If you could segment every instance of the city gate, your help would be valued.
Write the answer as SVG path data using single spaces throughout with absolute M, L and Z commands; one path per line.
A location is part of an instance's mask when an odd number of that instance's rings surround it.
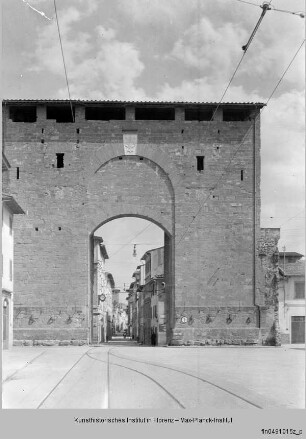
M 91 244 L 94 231 L 108 221 L 125 216 L 134 216 L 152 221 L 165 231 L 166 332 L 168 344 L 254 343 L 268 336 L 273 322 L 273 310 L 267 302 L 262 284 L 263 274 L 257 258 L 257 239 L 259 235 L 260 197 L 260 131 L 259 114 L 262 103 L 222 104 L 166 102 L 119 102 L 39 100 L 10 100 L 3 103 L 4 137 L 5 153 L 11 165 L 8 189 L 18 200 L 27 212 L 26 216 L 15 219 L 15 272 L 14 339 L 19 342 L 32 341 L 36 344 L 80 344 L 90 342 L 91 324 Z

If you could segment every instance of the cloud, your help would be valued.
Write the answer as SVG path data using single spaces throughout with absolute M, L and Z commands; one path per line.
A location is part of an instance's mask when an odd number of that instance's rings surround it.
M 144 70 L 144 65 L 141 61 L 139 51 L 130 43 L 118 40 L 114 29 L 104 27 L 100 25 L 91 33 L 78 30 L 77 24 L 89 13 L 88 9 L 84 12 L 73 6 L 61 11 L 59 19 L 62 41 L 71 94 L 72 99 L 125 99 L 132 98 L 142 99 L 146 95 L 141 88 L 137 88 L 134 83 Z M 56 26 L 55 22 L 43 29 L 37 42 L 31 61 L 30 71 L 51 73 L 62 76 L 64 75 L 64 68 Z M 58 98 L 67 98 L 67 90 L 65 86 L 58 90 Z
M 204 17 L 197 23 L 191 26 L 175 44 L 170 56 L 184 63 L 189 67 L 199 69 L 204 76 L 212 75 L 216 77 L 224 76 L 224 71 L 228 71 L 234 66 L 237 49 L 246 38 L 246 32 L 235 25 L 231 23 L 227 23 L 217 28 L 208 18 Z
M 71 82 L 71 93 L 74 98 L 95 99 L 111 99 L 115 100 L 134 99 L 141 99 L 146 95 L 142 89 L 135 86 L 135 82 L 144 69 L 144 64 L 140 61 L 138 50 L 130 43 L 119 41 L 115 38 L 116 32 L 112 29 L 106 29 L 100 26 L 96 30 L 97 38 L 94 43 L 95 47 L 94 54 L 83 57 L 76 62 L 76 56 L 70 61 L 73 66 L 70 76 Z M 67 91 L 63 89 L 59 91 L 59 96 L 67 96 Z
M 120 15 L 128 16 L 130 21 L 135 22 L 139 25 L 147 26 L 150 23 L 158 22 L 160 25 L 164 23 L 171 23 L 178 26 L 183 21 L 195 10 L 199 7 L 199 0 L 188 0 L 188 2 L 181 0 L 169 0 L 165 1 L 155 0 L 119 0 L 114 4 L 117 6 L 117 10 Z
M 220 78 L 211 78 L 203 77 L 205 78 L 190 80 L 183 80 L 178 86 L 172 86 L 168 83 L 161 86 L 157 94 L 157 100 L 166 100 L 200 102 L 219 102 L 220 99 L 225 89 L 225 81 Z M 231 86 L 229 89 L 223 102 L 263 102 L 264 100 L 262 96 L 255 92 L 250 93 L 245 90 L 243 86 Z

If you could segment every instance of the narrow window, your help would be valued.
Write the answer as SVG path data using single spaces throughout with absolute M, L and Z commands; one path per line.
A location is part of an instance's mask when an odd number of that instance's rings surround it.
M 244 172 L 245 171 L 241 170 L 241 181 L 243 181 L 244 177 Z
M 56 153 L 57 159 L 57 168 L 64 168 L 64 153 Z
M 304 299 L 305 297 L 305 282 L 296 282 L 294 283 L 295 293 L 295 299 Z
M 9 234 L 12 235 L 13 229 L 13 218 L 10 214 L 9 221 Z
M 16 178 L 19 179 L 20 177 L 20 169 L 21 168 L 17 167 L 16 172 Z
M 197 171 L 200 171 L 198 172 L 204 171 L 204 156 L 196 156 L 197 162 Z
M 9 271 L 10 269 L 9 274 L 10 277 L 9 278 L 11 282 L 13 279 L 13 263 L 11 259 L 9 261 Z

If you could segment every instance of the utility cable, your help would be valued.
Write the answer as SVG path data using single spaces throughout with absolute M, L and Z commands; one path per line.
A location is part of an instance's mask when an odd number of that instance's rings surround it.
M 227 86 L 224 91 L 218 104 L 214 111 L 210 120 L 211 121 L 213 121 L 216 114 L 220 106 L 222 101 L 228 90 L 240 66 L 249 47 L 256 33 L 263 18 L 265 14 L 269 8 L 272 0 L 270 0 L 269 5 L 268 3 L 264 3 L 262 7 L 263 10 L 261 15 L 246 45 L 242 47 L 243 51 L 243 54 L 240 59 L 231 77 Z
M 118 253 L 125 245 L 132 243 L 137 236 L 138 236 L 150 227 L 153 223 L 149 223 L 149 225 L 148 225 L 137 234 L 127 243 L 123 245 L 115 252 L 111 255 L 109 256 L 112 257 Z
M 54 1 L 54 7 L 56 20 L 59 38 L 62 56 L 65 74 L 66 82 L 68 93 L 68 95 L 70 103 L 72 118 L 73 124 L 75 121 L 71 99 L 69 84 L 66 66 L 63 48 L 61 34 L 60 29 L 57 12 L 56 4 L 56 0 L 52 0 Z
M 255 122 L 259 117 L 262 113 L 270 101 L 290 67 L 298 54 L 306 40 L 304 39 L 285 70 L 277 84 L 274 88 L 267 100 L 264 107 L 261 111 L 255 118 Z M 211 192 L 216 189 L 221 180 L 224 181 L 224 177 L 228 170 L 231 164 L 233 159 L 236 155 L 244 143 L 247 136 L 252 130 L 253 126 L 251 125 L 247 131 L 243 139 L 238 146 L 235 151 L 228 164 L 214 186 L 211 188 Z M 178 240 L 177 245 L 179 245 L 183 239 L 187 234 L 190 227 L 200 213 L 204 206 L 210 195 L 209 193 L 200 206 L 197 212 L 193 217 L 193 218 L 185 229 L 185 231 Z
M 266 103 L 267 106 L 268 104 L 275 92 L 279 86 L 284 77 L 295 59 L 305 42 L 305 39 L 304 39 L 298 49 L 287 67 L 276 85 L 268 99 Z
M 270 10 L 280 12 L 286 13 L 298 16 L 302 18 L 305 18 L 305 13 L 302 11 L 292 11 L 280 9 L 275 8 L 273 5 L 270 5 Z M 243 3 L 257 7 L 262 7 L 262 5 L 261 5 L 243 0 L 235 0 L 235 1 Z
M 220 106 L 223 99 L 227 92 L 242 62 L 246 54 L 246 52 L 245 50 L 239 61 L 231 78 L 230 79 L 228 84 L 224 91 L 218 104 L 214 111 L 210 120 L 211 121 L 213 121 L 216 113 Z

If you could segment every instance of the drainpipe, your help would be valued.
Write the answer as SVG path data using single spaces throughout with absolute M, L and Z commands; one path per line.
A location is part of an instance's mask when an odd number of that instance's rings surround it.
M 283 265 L 284 279 L 285 280 L 285 255 L 286 248 L 284 245 L 283 249 L 284 257 Z M 283 283 L 284 287 L 284 319 L 285 317 L 285 313 L 286 297 L 285 282 L 284 280 L 284 285 Z
M 256 266 L 256 248 L 257 242 L 256 227 L 257 211 L 256 206 L 257 198 L 256 183 L 257 185 L 256 174 L 257 170 L 256 161 L 256 116 L 254 116 L 253 121 L 253 155 L 254 159 L 253 170 L 254 200 L 253 218 L 254 226 L 253 236 L 254 256 L 254 262 L 253 271 L 254 269 L 253 277 L 254 299 L 254 304 L 257 308 L 258 314 L 258 328 L 262 327 L 261 326 L 260 306 L 256 304 L 256 277 L 257 273 Z

